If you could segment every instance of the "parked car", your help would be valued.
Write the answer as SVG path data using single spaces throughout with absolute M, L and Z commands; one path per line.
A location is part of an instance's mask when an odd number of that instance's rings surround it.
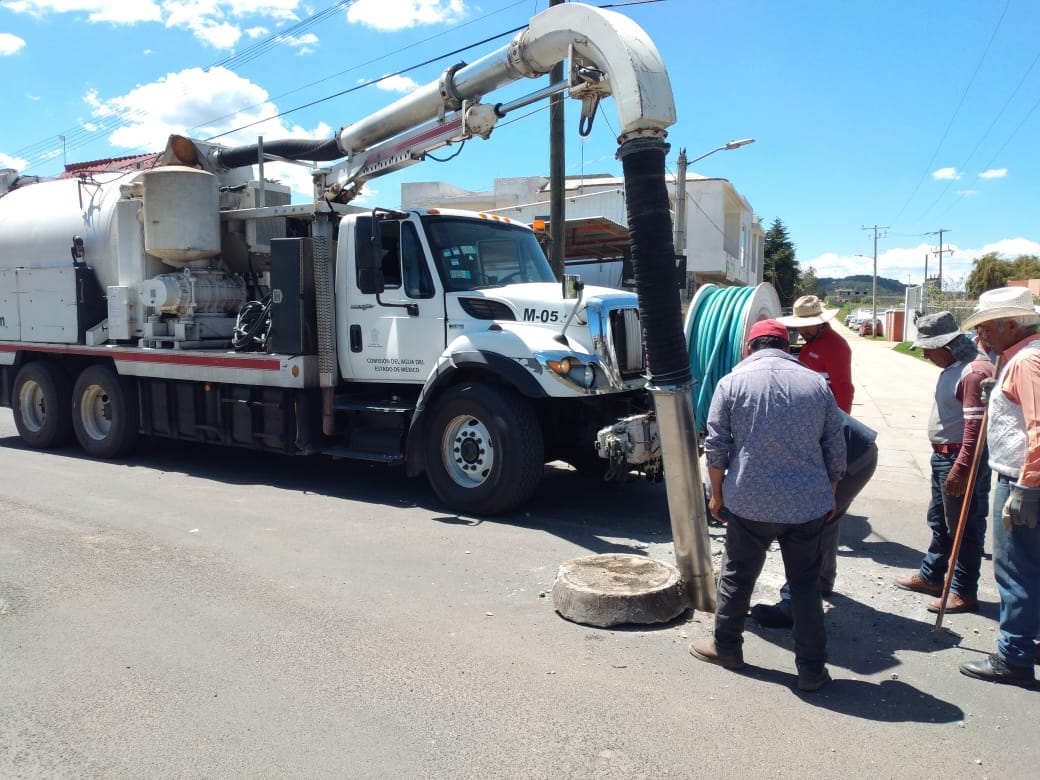
M 858 332 L 860 336 L 875 336 L 879 337 L 883 336 L 883 326 L 880 318 L 872 320 L 868 317 L 858 324 Z

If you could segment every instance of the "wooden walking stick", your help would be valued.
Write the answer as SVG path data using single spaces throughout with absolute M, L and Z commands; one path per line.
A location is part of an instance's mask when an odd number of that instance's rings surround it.
M 982 453 L 986 449 L 985 442 L 989 405 L 987 399 L 979 429 L 976 445 L 965 486 L 958 523 L 955 533 L 944 583 L 940 598 L 940 606 L 934 629 L 936 634 L 940 633 L 957 560 L 967 522 L 967 518 Z M 998 376 L 1002 357 L 998 356 L 994 369 L 994 379 Z

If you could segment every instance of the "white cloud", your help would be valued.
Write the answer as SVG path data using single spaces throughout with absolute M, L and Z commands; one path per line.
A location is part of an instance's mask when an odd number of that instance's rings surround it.
M 28 165 L 28 161 L 22 158 L 13 157 L 4 153 L 0 152 L 0 168 L 10 168 L 19 171 Z
M 1004 167 L 999 169 L 989 169 L 977 175 L 981 179 L 998 179 L 1006 177 L 1008 170 Z
M 221 135 L 217 142 L 229 146 L 255 143 L 259 135 L 268 138 L 325 139 L 333 137 L 333 129 L 324 122 L 310 129 L 295 125 L 288 125 L 281 119 L 264 119 L 277 115 L 278 109 L 264 89 L 226 69 L 217 67 L 206 70 L 196 68 L 168 74 L 156 82 L 138 86 L 125 95 L 104 99 L 93 90 L 84 96 L 84 101 L 90 106 L 92 117 L 99 122 L 118 120 L 123 124 L 109 135 L 108 143 L 125 153 L 162 150 L 170 134 L 177 133 L 196 138 L 204 138 Z M 311 190 L 310 172 L 306 167 L 281 164 L 265 165 L 265 176 L 281 180 L 302 196 L 309 197 Z
M 970 189 L 960 190 L 955 192 L 955 194 L 961 197 L 971 197 L 976 196 L 980 193 L 976 190 Z
M 425 25 L 453 23 L 465 17 L 468 9 L 464 0 L 358 0 L 348 9 L 347 16 L 348 22 L 360 24 L 382 31 L 391 31 Z
M 299 36 L 295 36 L 287 35 L 279 37 L 278 41 L 292 48 L 296 48 L 299 55 L 303 55 L 310 54 L 314 52 L 319 42 L 318 36 L 310 33 Z
M 931 175 L 934 180 L 958 180 L 963 176 L 956 168 L 950 167 L 935 170 Z
M 404 93 L 409 93 L 421 86 L 412 79 L 408 77 L 400 75 L 395 75 L 384 78 L 376 83 L 375 86 L 380 89 L 386 91 Z
M 38 17 L 59 13 L 85 14 L 88 22 L 127 25 L 151 22 L 164 24 L 167 28 L 187 30 L 202 42 L 219 50 L 231 50 L 242 37 L 243 31 L 238 22 L 245 19 L 265 18 L 280 23 L 296 21 L 300 0 L 4 0 L 2 7 L 15 13 L 29 14 Z M 249 29 L 253 31 L 263 29 L 254 24 Z
M 8 33 L 0 33 L 0 56 L 7 56 L 15 54 L 23 48 L 26 44 L 25 40 L 15 35 Z
M 100 22 L 131 25 L 141 22 L 161 22 L 160 6 L 150 0 L 135 0 L 131 2 L 124 0 L 9 0 L 3 3 L 3 7 L 15 13 L 24 13 L 39 17 L 52 13 L 86 13 L 88 21 L 95 23 Z
M 1024 238 L 1011 238 L 989 243 L 977 248 L 963 248 L 953 244 L 944 244 L 942 275 L 945 281 L 953 289 L 962 289 L 972 269 L 974 260 L 993 252 L 1007 259 L 1012 259 L 1021 255 L 1040 255 L 1040 243 Z M 926 262 L 929 277 L 937 276 L 939 259 L 935 251 L 938 246 L 922 243 L 915 246 L 889 249 L 879 254 L 877 260 L 877 276 L 915 285 L 922 284 Z M 856 275 L 873 275 L 873 257 L 851 256 L 830 252 L 811 259 L 798 258 L 801 268 L 813 267 L 820 278 L 840 278 Z
M 261 26 L 255 26 L 246 29 L 244 32 L 247 37 L 251 39 L 255 39 L 263 37 L 269 34 L 268 28 Z

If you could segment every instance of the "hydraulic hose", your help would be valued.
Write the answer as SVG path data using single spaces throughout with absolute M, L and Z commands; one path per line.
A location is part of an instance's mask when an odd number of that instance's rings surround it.
M 756 292 L 756 287 L 734 287 L 720 288 L 713 285 L 707 285 L 700 290 L 688 315 L 686 327 L 688 346 L 689 366 L 696 385 L 693 392 L 696 417 L 703 429 L 717 382 L 742 359 L 743 338 L 748 326 L 748 303 Z

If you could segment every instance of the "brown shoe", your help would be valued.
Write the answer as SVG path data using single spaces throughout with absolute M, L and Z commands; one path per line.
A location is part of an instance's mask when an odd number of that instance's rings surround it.
M 719 654 L 712 638 L 705 638 L 689 643 L 689 652 L 696 658 L 703 661 L 721 666 L 730 670 L 738 670 L 744 668 L 745 664 L 741 654 Z
M 948 597 L 945 609 L 945 613 L 950 614 L 974 612 L 978 611 L 978 603 L 976 598 L 965 598 L 955 593 L 951 592 Z M 941 604 L 941 596 L 928 604 L 927 611 L 934 613 L 939 613 Z
M 942 591 L 942 586 L 931 583 L 923 579 L 918 572 L 909 577 L 895 577 L 894 584 L 900 589 L 917 592 L 939 597 Z

